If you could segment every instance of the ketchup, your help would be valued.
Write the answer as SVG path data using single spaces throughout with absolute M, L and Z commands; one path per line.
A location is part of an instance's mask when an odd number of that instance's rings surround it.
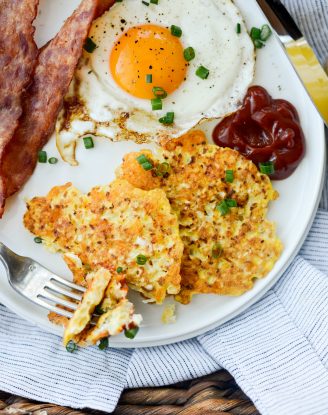
M 258 86 L 254 86 L 249 88 L 241 109 L 224 119 L 218 124 L 213 133 L 213 139 L 216 144 L 223 147 L 229 147 L 238 151 L 256 164 L 272 161 L 274 165 L 275 171 L 270 177 L 279 180 L 284 179 L 290 176 L 298 166 L 305 154 L 305 141 L 298 114 L 294 106 L 286 100 L 274 100 L 263 87 Z

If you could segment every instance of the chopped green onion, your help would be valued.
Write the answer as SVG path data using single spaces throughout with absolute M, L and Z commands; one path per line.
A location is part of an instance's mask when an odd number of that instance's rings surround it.
M 214 245 L 212 249 L 212 254 L 213 258 L 217 259 L 218 258 L 222 256 L 223 250 L 222 246 L 218 243 Z
M 106 309 L 105 311 L 101 306 L 101 304 L 98 304 L 95 309 L 94 312 L 95 310 L 95 314 L 100 315 L 104 314 L 106 313 Z
M 171 33 L 172 35 L 180 38 L 182 35 L 182 29 L 180 27 L 173 25 L 171 27 Z
M 104 349 L 108 348 L 109 342 L 108 343 L 108 338 L 102 338 L 100 341 L 99 345 L 98 346 L 99 349 L 102 350 L 106 350 Z
M 151 5 L 152 4 L 154 4 L 158 5 L 158 0 L 150 0 Z
M 260 29 L 256 27 L 252 27 L 250 34 L 250 36 L 252 39 L 253 40 L 260 39 L 261 35 L 261 29 Z
M 275 171 L 275 167 L 273 162 L 272 161 L 268 161 L 270 162 L 259 163 L 259 166 L 261 173 L 268 175 L 270 175 L 274 173 Z
M 225 200 L 223 201 L 219 204 L 216 206 L 216 210 L 217 210 L 222 214 L 220 215 L 224 216 L 229 213 L 230 209 L 226 201 Z
M 141 155 L 136 158 L 136 159 L 140 165 L 141 165 L 146 162 L 147 162 L 151 161 L 143 154 L 141 154 Z
M 233 183 L 234 179 L 234 171 L 232 170 L 226 170 L 226 176 L 225 181 L 228 183 Z
M 146 162 L 142 164 L 141 163 L 142 168 L 146 171 L 152 170 L 154 166 L 153 165 L 151 162 Z
M 189 47 L 184 50 L 184 56 L 185 60 L 189 62 L 190 61 L 194 59 L 195 57 L 195 52 L 194 48 L 190 47 Z
M 85 148 L 88 149 L 94 148 L 94 143 L 92 137 L 84 137 L 83 139 Z
M 226 203 L 229 208 L 236 207 L 238 206 L 236 200 L 232 199 L 226 199 Z
M 116 272 L 120 274 L 121 273 L 123 272 L 123 268 L 122 267 L 118 267 L 116 271 Z
M 151 100 L 152 109 L 153 111 L 162 110 L 163 107 L 162 100 L 161 98 L 155 98 Z
M 170 170 L 170 166 L 169 163 L 165 162 L 164 162 L 160 164 L 156 167 L 156 175 L 160 177 L 162 177 L 166 175 Z
M 146 83 L 150 84 L 151 82 L 152 84 L 153 78 L 152 74 L 147 74 L 146 77 Z
M 48 162 L 51 164 L 55 164 L 59 161 L 58 160 L 56 157 L 53 157 L 49 158 Z
M 264 47 L 265 46 L 264 43 L 257 39 L 256 40 L 255 38 L 254 43 L 256 49 L 260 49 Z
M 241 25 L 242 24 L 238 23 L 236 29 L 237 34 L 240 34 L 241 32 Z
M 42 243 L 42 238 L 40 237 L 35 237 L 34 240 L 35 243 L 40 244 Z
M 41 163 L 46 163 L 47 161 L 47 152 L 42 150 L 43 151 L 39 151 L 38 154 L 38 161 Z
M 116 2 L 122 2 L 124 0 L 116 0 Z
M 143 169 L 147 171 L 152 169 L 153 168 L 153 164 L 151 160 L 147 158 L 144 154 L 139 155 L 136 159 Z
M 174 112 L 168 112 L 165 116 L 159 119 L 159 122 L 163 124 L 168 125 L 173 124 L 174 120 L 174 116 L 175 116 Z
M 84 47 L 84 48 L 88 53 L 92 53 L 97 47 L 97 46 L 94 42 L 90 37 L 88 37 L 85 42 Z
M 141 254 L 136 257 L 136 261 L 138 265 L 145 265 L 147 263 L 148 259 L 147 257 Z
M 72 340 L 67 343 L 66 348 L 67 352 L 72 353 L 73 353 L 78 350 L 78 348 L 76 344 L 75 344 Z
M 260 40 L 263 41 L 267 41 L 272 34 L 272 31 L 268 24 L 266 24 L 262 26 L 260 36 Z
M 203 66 L 201 66 L 197 69 L 196 74 L 197 76 L 204 80 L 208 78 L 210 71 L 206 68 Z
M 125 329 L 125 336 L 130 339 L 134 339 L 137 334 L 139 330 L 139 328 L 137 327 L 130 329 Z
M 142 1 L 143 4 L 147 6 L 149 6 L 149 3 L 145 1 Z
M 163 99 L 167 97 L 167 92 L 161 87 L 153 87 L 152 92 L 153 90 L 153 93 L 156 98 L 160 98 Z

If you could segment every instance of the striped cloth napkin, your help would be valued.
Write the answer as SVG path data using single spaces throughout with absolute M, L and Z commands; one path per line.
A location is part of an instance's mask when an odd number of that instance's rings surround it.
M 0 389 L 15 394 L 33 399 L 78 408 L 88 407 L 109 412 L 113 411 L 123 389 L 147 386 L 160 386 L 205 375 L 223 368 L 227 369 L 263 415 L 328 415 L 328 184 L 327 180 L 318 214 L 308 237 L 298 256 L 276 286 L 261 300 L 241 315 L 223 326 L 197 338 L 177 344 L 155 348 L 128 350 L 109 349 L 98 353 L 93 349 L 81 350 L 76 354 L 69 354 L 63 349 L 59 338 L 44 332 L 16 316 L 4 307 L 0 305 Z M 311 42 L 316 48 L 320 58 L 323 62 L 328 56 L 328 0 L 285 0 L 286 4 Z

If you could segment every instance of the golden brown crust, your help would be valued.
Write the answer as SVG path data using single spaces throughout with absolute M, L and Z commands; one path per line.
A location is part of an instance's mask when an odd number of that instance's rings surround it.
M 171 168 L 169 177 L 161 179 L 160 187 L 165 191 L 170 201 L 173 211 L 177 214 L 180 227 L 180 235 L 184 244 L 184 251 L 181 270 L 182 288 L 176 298 L 183 303 L 188 303 L 194 293 L 214 293 L 224 295 L 239 295 L 252 288 L 255 279 L 264 277 L 272 268 L 281 253 L 282 245 L 275 235 L 275 226 L 265 218 L 269 201 L 277 198 L 278 194 L 273 188 L 268 177 L 259 173 L 255 165 L 235 151 L 230 149 L 207 144 L 205 134 L 199 131 L 194 131 L 182 137 L 166 144 L 160 159 L 169 163 Z M 139 178 L 146 188 L 152 188 L 157 185 L 158 177 L 151 181 L 152 174 L 148 172 L 147 181 L 142 180 L 145 175 L 141 166 L 137 167 L 131 157 L 126 156 L 122 167 L 117 173 L 126 179 L 130 178 L 130 169 L 133 170 L 133 183 L 137 185 Z M 216 208 L 224 199 L 232 199 L 237 202 L 238 207 L 231 208 L 227 215 L 223 216 Z M 225 182 L 226 170 L 234 170 L 234 180 L 232 184 Z M 218 244 L 223 253 L 212 252 Z M 134 159 L 140 154 L 132 154 Z
M 93 188 L 88 195 L 83 195 L 69 183 L 63 186 L 53 188 L 45 198 L 34 198 L 27 205 L 28 209 L 24 217 L 24 226 L 34 234 L 43 238 L 43 243 L 51 249 L 63 253 L 66 262 L 74 273 L 75 281 L 81 284 L 86 273 L 99 267 L 103 267 L 112 271 L 121 266 L 128 282 L 132 287 L 157 303 L 161 303 L 167 294 L 177 294 L 180 289 L 180 267 L 183 248 L 179 234 L 177 218 L 173 213 L 164 191 L 159 189 L 144 191 L 134 187 L 125 180 L 116 180 L 109 186 Z M 144 255 L 147 259 L 147 264 L 137 264 L 137 255 Z

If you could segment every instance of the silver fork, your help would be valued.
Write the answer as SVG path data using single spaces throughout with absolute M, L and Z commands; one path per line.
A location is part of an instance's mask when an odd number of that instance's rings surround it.
M 4 265 L 6 270 L 9 283 L 18 293 L 34 303 L 48 310 L 69 318 L 73 317 L 73 312 L 77 307 L 82 298 L 83 294 L 86 290 L 85 288 L 70 282 L 54 274 L 38 263 L 30 258 L 17 255 L 2 243 L 0 241 L 0 260 Z M 66 310 L 57 306 L 59 304 L 73 311 Z

